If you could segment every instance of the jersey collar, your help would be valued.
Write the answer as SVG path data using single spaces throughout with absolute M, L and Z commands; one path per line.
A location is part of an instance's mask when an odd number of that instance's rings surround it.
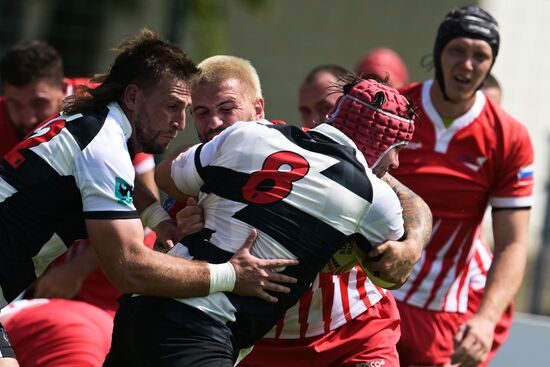
M 476 91 L 474 104 L 467 112 L 457 118 L 447 127 L 444 125 L 442 117 L 440 116 L 432 102 L 430 93 L 433 82 L 433 80 L 428 80 L 422 85 L 421 100 L 422 106 L 429 118 L 433 123 L 436 136 L 435 150 L 442 153 L 446 152 L 450 142 L 456 133 L 456 132 L 470 124 L 479 117 L 486 103 L 486 97 L 480 90 Z
M 115 121 L 117 121 L 121 127 L 123 131 L 126 140 L 130 139 L 132 132 L 132 127 L 127 117 L 124 112 L 120 106 L 117 102 L 112 102 L 106 107 L 109 109 L 110 113 L 114 115 Z
M 457 130 L 469 124 L 479 116 L 483 109 L 486 103 L 486 97 L 482 92 L 478 90 L 475 95 L 475 101 L 472 107 L 465 113 L 454 120 L 448 129 Z M 434 123 L 437 129 L 446 129 L 443 120 L 435 108 L 431 99 L 430 91 L 433 84 L 433 80 L 427 80 L 422 87 L 422 105 L 428 116 Z

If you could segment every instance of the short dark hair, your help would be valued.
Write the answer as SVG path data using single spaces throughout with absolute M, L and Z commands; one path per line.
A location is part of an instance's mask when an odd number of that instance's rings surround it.
M 332 75 L 338 79 L 339 79 L 351 73 L 345 68 L 335 64 L 327 64 L 321 65 L 316 67 L 309 72 L 305 77 L 304 82 L 311 82 L 318 74 L 322 72 L 326 72 Z
M 198 70 L 196 66 L 180 48 L 167 42 L 150 30 L 144 29 L 137 37 L 123 41 L 116 49 L 118 54 L 106 73 L 93 77 L 92 82 L 100 83 L 96 88 L 84 87 L 84 92 L 78 95 L 73 95 L 66 99 L 63 108 L 65 113 L 72 114 L 86 110 L 101 108 L 114 101 L 119 101 L 128 85 L 135 84 L 146 90 L 153 87 L 166 76 L 188 81 Z
M 359 76 L 341 66 L 334 64 L 327 64 L 314 67 L 306 76 L 303 83 L 311 83 L 319 73 L 324 72 L 331 74 L 337 80 L 329 86 L 327 90 L 330 94 L 338 94 L 342 93 L 347 94 L 348 90 L 363 80 L 371 79 L 388 86 L 389 75 L 386 75 L 383 79 L 377 75 L 371 74 Z
M 63 86 L 63 65 L 61 56 L 57 50 L 44 41 L 40 40 L 21 41 L 10 47 L 0 62 L 0 78 L 3 84 L 9 84 L 14 86 L 21 87 L 38 80 L 45 80 L 54 85 Z

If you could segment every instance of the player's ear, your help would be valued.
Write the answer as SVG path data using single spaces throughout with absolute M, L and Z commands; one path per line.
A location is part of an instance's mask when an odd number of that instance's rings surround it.
M 139 98 L 141 91 L 140 87 L 135 84 L 129 84 L 124 90 L 122 98 L 122 101 L 125 107 L 130 111 L 135 111 L 138 107 L 139 102 Z
M 256 119 L 261 119 L 265 118 L 265 113 L 264 109 L 265 105 L 265 102 L 263 98 L 260 97 L 255 99 L 254 104 Z

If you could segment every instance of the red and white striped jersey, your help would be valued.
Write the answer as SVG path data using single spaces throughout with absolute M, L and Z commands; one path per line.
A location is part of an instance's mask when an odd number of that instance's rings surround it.
M 339 327 L 356 318 L 382 299 L 387 291 L 372 284 L 360 267 L 356 266 L 350 272 L 339 275 L 334 275 L 319 273 L 311 287 L 294 306 L 287 310 L 284 316 L 277 324 L 264 338 L 283 339 L 300 339 L 324 334 Z
M 533 150 L 527 129 L 478 91 L 474 105 L 465 114 L 454 120 L 449 127 L 445 127 L 430 98 L 431 80 L 421 84 L 415 84 L 402 91 L 417 110 L 419 117 L 414 136 L 410 144 L 400 151 L 400 167 L 391 173 L 424 199 L 431 208 L 434 218 L 432 237 L 420 260 L 416 265 L 407 283 L 392 293 L 397 300 L 425 309 L 452 312 L 466 312 L 469 287 L 484 288 L 486 272 L 490 265 L 490 253 L 480 238 L 480 227 L 483 215 L 488 204 L 495 209 L 529 208 L 532 203 L 533 175 Z

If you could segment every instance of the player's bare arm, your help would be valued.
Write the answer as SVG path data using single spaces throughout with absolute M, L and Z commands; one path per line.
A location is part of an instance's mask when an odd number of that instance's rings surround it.
M 399 284 L 404 284 L 413 268 L 414 264 L 419 260 L 423 249 L 426 245 L 430 237 L 432 228 L 432 215 L 430 210 L 426 203 L 417 195 L 411 190 L 389 174 L 385 174 L 382 178 L 394 191 L 397 195 L 403 209 L 403 216 L 405 233 L 405 237 L 400 241 L 388 241 L 379 246 L 369 253 L 369 257 L 377 257 L 376 261 L 366 261 L 365 264 L 369 269 L 380 272 L 382 278 L 388 281 Z
M 99 265 L 97 257 L 94 250 L 91 246 L 86 246 L 83 250 L 77 253 L 68 260 L 51 268 L 40 276 L 34 283 L 33 287 L 33 297 L 38 298 L 57 298 L 72 299 L 77 295 L 81 288 L 83 283 L 87 276 L 97 269 Z
M 410 189 L 395 178 L 387 173 L 382 179 L 392 188 L 397 195 L 402 206 L 406 240 L 408 240 L 410 245 L 415 244 L 419 255 L 428 242 L 430 238 L 432 230 L 432 214 L 430 209 L 425 201 Z
M 478 311 L 473 318 L 461 326 L 455 336 L 455 351 L 452 357 L 452 362 L 465 366 L 472 365 L 485 359 L 490 350 L 495 326 L 519 289 L 524 274 L 528 249 L 528 234 L 530 210 L 501 210 L 493 212 L 494 258 L 488 273 L 485 291 L 482 302 Z
M 182 153 L 188 149 L 186 146 L 176 148 L 173 152 L 172 152 L 156 166 L 155 171 L 155 181 L 158 187 L 162 190 L 169 195 L 173 197 L 180 202 L 185 203 L 189 196 L 181 192 L 176 186 L 171 176 L 171 169 L 172 161 Z
M 135 186 L 135 190 L 133 196 L 133 202 L 136 208 L 141 214 L 144 210 L 148 207 L 155 202 L 158 202 L 158 196 L 153 193 L 149 187 L 144 183 L 139 175 L 136 175 L 134 182 Z
M 124 219 L 120 220 L 86 220 L 86 225 L 91 243 L 96 251 L 101 266 L 112 283 L 124 293 L 137 293 L 157 296 L 176 297 L 187 297 L 207 295 L 209 288 L 209 276 L 208 267 L 206 263 L 188 261 L 152 251 L 143 245 L 143 231 L 141 221 L 137 219 Z
M 155 231 L 157 238 L 157 242 L 163 249 L 170 249 L 176 241 L 180 239 L 175 221 L 171 220 L 169 216 L 160 205 L 158 195 L 151 190 L 151 183 L 142 182 L 140 175 L 136 175 L 135 180 L 135 191 L 133 197 L 135 206 L 141 216 L 143 225 Z
M 72 299 L 78 294 L 86 277 L 98 268 L 99 264 L 94 249 L 90 246 L 86 246 L 85 248 L 66 261 L 51 268 L 37 279 L 32 286 L 33 292 L 33 297 L 40 298 L 57 298 Z M 147 206 L 158 200 L 159 194 L 154 181 L 154 170 L 150 170 L 136 175 L 136 185 L 138 188 L 137 200 L 141 208 Z M 162 238 L 166 238 L 162 243 L 171 242 L 173 239 L 172 233 L 174 224 L 167 225 L 159 225 L 158 228 Z
M 140 185 L 141 185 L 145 186 L 156 199 L 159 200 L 160 196 L 158 188 L 155 182 L 155 178 L 154 175 L 155 173 L 153 168 L 149 170 L 138 174 L 136 171 L 135 181 L 140 181 Z
M 91 243 L 96 251 L 99 261 L 107 276 L 115 286 L 125 293 L 136 293 L 154 296 L 182 298 L 204 296 L 209 294 L 211 284 L 210 279 L 210 270 L 208 264 L 203 262 L 187 260 L 151 250 L 142 244 L 143 230 L 140 220 L 134 219 L 123 219 L 121 220 L 86 220 L 86 225 Z M 235 292 L 242 295 L 255 296 L 272 302 L 274 298 L 266 293 L 264 289 L 287 292 L 288 288 L 280 285 L 274 286 L 271 281 L 293 283 L 295 279 L 275 273 L 271 274 L 271 269 L 283 266 L 289 266 L 297 264 L 296 260 L 271 260 L 259 259 L 252 256 L 243 256 L 240 250 L 230 261 L 235 270 L 236 277 Z M 244 252 L 248 251 L 255 238 L 249 238 L 244 246 Z

